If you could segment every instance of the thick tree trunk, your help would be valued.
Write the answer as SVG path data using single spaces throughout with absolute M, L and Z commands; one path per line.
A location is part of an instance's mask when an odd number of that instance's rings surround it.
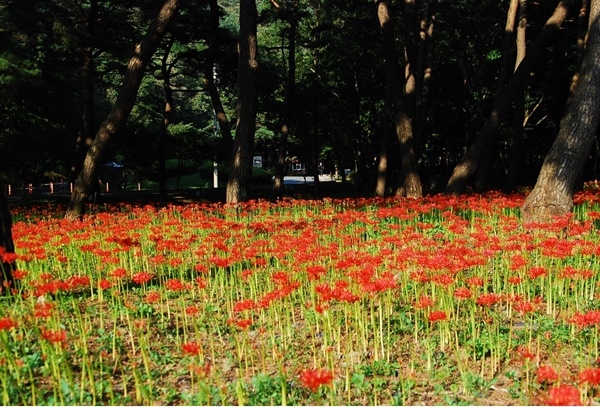
M 387 0 L 374 0 L 378 17 L 382 31 L 384 52 L 386 61 L 387 79 L 387 84 L 391 91 L 394 108 L 394 120 L 396 133 L 399 144 L 401 167 L 404 178 L 402 194 L 412 198 L 422 197 L 422 189 L 415 156 L 412 121 L 405 110 L 402 88 L 400 81 L 400 72 L 394 36 L 393 23 L 388 9 Z
M 257 18 L 256 0 L 240 0 L 240 35 L 238 47 L 238 77 L 237 82 L 238 96 L 236 136 L 233 145 L 231 165 L 226 190 L 226 202 L 232 204 L 239 203 L 247 200 L 247 186 L 251 175 L 253 146 L 256 125 L 257 91 L 256 74 L 258 67 Z
M 507 14 L 503 41 L 501 65 L 495 95 L 496 98 L 504 88 L 511 72 L 510 67 L 511 45 L 514 37 L 515 27 L 515 23 L 519 4 L 519 0 L 511 0 Z M 497 146 L 490 142 L 483 154 L 483 156 L 477 169 L 477 176 L 474 185 L 475 191 L 482 192 L 487 189 L 487 182 L 494 158 L 497 156 Z
M 432 41 L 434 17 L 430 10 L 429 1 L 423 0 L 419 27 L 419 39 L 417 69 L 416 82 L 415 118 L 413 122 L 413 129 L 416 144 L 420 146 L 426 122 L 428 108 L 429 90 L 429 86 L 431 81 L 433 56 L 432 55 Z
M 223 107 L 222 101 L 214 80 L 214 64 L 217 47 L 219 23 L 219 7 L 216 0 L 209 0 L 210 10 L 210 39 L 204 69 L 204 84 L 208 91 L 210 97 L 214 112 L 222 137 L 222 154 L 226 161 L 230 161 L 233 144 L 233 139 L 230 126 L 229 121 Z
M 163 89 L 165 98 L 165 102 L 162 125 L 160 131 L 157 146 L 158 147 L 159 195 L 160 199 L 165 203 L 167 196 L 166 153 L 168 131 L 168 126 L 170 125 L 173 112 L 174 103 L 173 98 L 173 92 L 170 81 L 171 67 L 168 63 L 168 58 L 175 39 L 171 37 L 165 47 L 163 56 L 161 60 L 161 74 L 163 82 Z
M 380 147 L 378 164 L 377 169 L 376 183 L 375 190 L 375 196 L 380 197 L 384 197 L 386 193 L 386 184 L 388 168 L 388 153 L 390 141 L 390 127 L 388 122 L 389 121 L 385 120 L 382 125 L 382 133 Z M 389 109 L 386 107 L 386 111 Z M 386 120 L 388 116 L 386 115 Z
M 521 172 L 524 155 L 524 148 L 523 137 L 525 121 L 525 99 L 524 90 L 521 90 L 517 95 L 515 100 L 512 125 L 512 141 L 510 153 L 508 170 L 504 182 L 504 190 L 508 192 L 514 190 L 518 176 Z M 519 0 L 517 33 L 516 38 L 516 44 L 517 52 L 514 70 L 516 70 L 526 55 L 526 37 L 527 15 L 527 0 Z
M 92 191 L 93 186 L 97 181 L 98 167 L 103 154 L 111 139 L 124 125 L 135 103 L 137 93 L 147 65 L 164 36 L 169 25 L 176 14 L 179 6 L 179 0 L 166 0 L 157 18 L 150 28 L 144 39 L 137 45 L 129 62 L 115 106 L 101 125 L 92 144 L 87 152 L 82 169 L 77 177 L 65 217 L 69 219 L 76 219 L 83 215 L 87 198 Z
M 278 196 L 282 191 L 285 173 L 288 139 L 293 120 L 293 114 L 295 109 L 296 69 L 296 63 L 295 59 L 296 51 L 296 39 L 298 23 L 298 0 L 295 0 L 289 16 L 288 43 L 288 54 L 287 63 L 288 67 L 283 117 L 280 135 L 273 190 L 275 196 Z
M 596 101 L 600 100 L 600 0 L 592 0 L 590 12 L 590 25 L 579 80 L 572 99 L 562 120 L 557 137 L 545 159 L 536 184 L 524 203 L 522 210 L 523 221 L 527 223 L 532 222 L 542 223 L 551 221 L 555 216 L 562 216 L 570 213 L 573 207 L 573 197 L 575 182 L 595 139 L 600 117 L 600 104 Z
M 501 120 L 510 109 L 512 100 L 522 88 L 523 84 L 537 64 L 554 34 L 560 27 L 567 17 L 569 9 L 575 0 L 561 0 L 551 17 L 547 20 L 538 37 L 512 77 L 503 91 L 494 100 L 494 106 L 482 129 L 465 155 L 456 166 L 445 190 L 446 195 L 460 195 L 465 191 L 469 181 L 475 173 L 489 145 L 493 143 L 496 132 Z
M 6 195 L 6 189 L 4 183 L 0 181 L 0 293 L 4 291 L 4 288 L 14 284 L 13 272 L 16 268 L 16 264 L 14 252 L 14 245 L 12 235 L 12 219 Z
M 89 14 L 85 17 L 85 37 L 83 49 L 82 80 L 83 95 L 82 118 L 81 129 L 77 137 L 74 158 L 70 178 L 74 181 L 82 166 L 87 151 L 91 145 L 94 137 L 93 126 L 93 122 L 94 100 L 93 96 L 94 88 L 94 81 L 93 77 L 94 69 L 94 61 L 93 56 L 94 48 L 93 43 L 94 41 L 97 10 L 97 0 L 90 0 Z

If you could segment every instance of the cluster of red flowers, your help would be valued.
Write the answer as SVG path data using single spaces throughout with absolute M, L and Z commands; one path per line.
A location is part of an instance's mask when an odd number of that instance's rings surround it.
M 352 303 L 358 301 L 359 297 L 348 290 L 349 283 L 341 280 L 334 283 L 336 284 L 332 287 L 326 284 L 320 284 L 315 287 L 315 291 L 319 296 L 322 301 L 327 302 L 335 300 L 335 301 Z
M 5 330 L 9 330 L 13 328 L 17 327 L 18 323 L 10 318 L 0 318 L 0 331 Z
M 48 329 L 43 329 L 42 328 L 41 333 L 42 338 L 43 338 L 51 343 L 61 343 L 65 342 L 67 338 L 67 334 L 65 330 L 60 329 L 56 330 Z
M 189 355 L 194 356 L 198 355 L 202 353 L 202 348 L 200 344 L 196 342 L 187 342 L 182 344 L 182 349 L 184 353 Z
M 546 399 L 542 401 L 543 404 L 553 406 L 578 406 L 582 405 L 580 392 L 578 388 L 571 385 L 565 384 L 561 384 L 553 387 L 549 390 L 549 393 Z
M 539 366 L 536 372 L 536 379 L 538 383 L 543 383 L 545 382 L 550 383 L 554 382 L 558 380 L 558 375 L 554 369 L 549 365 L 543 365 Z
M 333 381 L 333 374 L 331 371 L 323 369 L 307 369 L 300 372 L 299 379 L 303 386 L 304 386 L 313 392 L 317 392 L 318 388 L 324 385 L 330 385 Z
M 429 316 L 428 320 L 433 323 L 434 322 L 443 321 L 448 319 L 446 312 L 439 310 L 435 310 L 437 311 L 432 311 Z
M 248 328 L 252 325 L 253 321 L 251 318 L 237 318 L 233 317 L 228 319 L 228 324 L 236 326 L 241 329 L 244 330 Z
M 576 312 L 571 319 L 570 322 L 582 328 L 600 324 L 600 310 L 590 310 L 589 312 L 583 313 Z

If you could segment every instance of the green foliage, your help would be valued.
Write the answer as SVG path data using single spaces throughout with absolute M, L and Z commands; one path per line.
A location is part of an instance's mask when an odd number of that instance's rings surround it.
M 5 1 L 0 8 L 0 91 L 4 96 L 0 102 L 0 149 L 4 158 L 0 164 L 2 177 L 15 181 L 43 181 L 45 173 L 68 174 L 74 159 L 73 147 L 80 128 L 84 98 L 81 57 L 87 44 L 91 44 L 94 64 L 93 125 L 95 131 L 114 104 L 130 54 L 163 3 L 159 0 L 104 2 L 62 0 L 33 0 L 25 2 Z M 326 172 L 345 168 L 370 167 L 378 153 L 382 129 L 390 123 L 385 111 L 386 81 L 381 33 L 372 1 L 298 2 L 298 13 L 294 17 L 294 0 L 278 0 L 279 10 L 268 0 L 258 0 L 259 94 L 255 152 L 264 156 L 265 168 L 274 168 L 282 122 L 288 70 L 290 21 L 297 17 L 295 97 L 287 153 L 310 165 L 316 157 L 324 163 Z M 212 103 L 203 83 L 209 40 L 214 35 L 217 40 L 213 75 L 228 119 L 235 135 L 237 93 L 236 86 L 239 1 L 219 0 L 220 25 L 215 34 L 210 32 L 208 2 L 186 3 L 149 67 L 125 130 L 119 134 L 104 158 L 108 161 L 119 159 L 142 178 L 157 179 L 158 170 L 158 140 L 163 124 L 165 79 L 173 90 L 174 107 L 165 150 L 166 158 L 192 161 L 224 160 L 221 134 L 215 123 Z M 435 20 L 433 35 L 432 83 L 429 89 L 428 118 L 417 148 L 421 170 L 444 179 L 478 132 L 489 111 L 497 83 L 508 0 L 461 1 L 430 4 Z M 528 84 L 525 97 L 526 111 L 533 114 L 525 129 L 527 182 L 534 178 L 560 121 L 575 65 L 576 24 L 569 21 Z M 531 44 L 554 6 L 543 2 L 530 4 L 527 37 Z M 497 177 L 504 175 L 513 135 L 509 125 L 499 129 L 498 153 L 493 158 Z M 404 29 L 408 23 L 400 5 L 390 2 L 399 51 L 405 47 Z M 417 1 L 417 15 L 423 11 Z M 392 166 L 398 160 L 392 153 Z

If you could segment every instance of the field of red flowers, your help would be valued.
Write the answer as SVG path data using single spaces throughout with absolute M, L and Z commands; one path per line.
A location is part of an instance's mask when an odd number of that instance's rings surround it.
M 577 195 L 574 215 L 549 225 L 524 225 L 519 217 L 524 195 L 472 195 L 456 198 L 437 196 L 418 200 L 397 199 L 291 200 L 278 203 L 252 202 L 237 207 L 218 204 L 172 205 L 168 207 L 109 205 L 76 222 L 62 220 L 63 208 L 49 205 L 23 209 L 13 207 L 13 232 L 18 258 L 17 285 L 0 298 L 0 390 L 3 404 L 58 404 L 295 405 L 464 404 L 509 405 L 546 404 L 595 404 L 600 402 L 600 367 L 599 350 L 600 191 L 591 189 Z

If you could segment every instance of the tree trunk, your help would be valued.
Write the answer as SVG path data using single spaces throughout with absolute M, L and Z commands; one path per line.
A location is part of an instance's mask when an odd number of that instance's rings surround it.
M 97 180 L 98 167 L 103 154 L 108 145 L 110 140 L 124 125 L 135 103 L 137 95 L 146 67 L 165 34 L 168 27 L 177 12 L 179 5 L 179 0 L 166 0 L 157 18 L 142 41 L 137 45 L 127 67 L 119 94 L 114 107 L 101 125 L 92 144 L 87 152 L 82 169 L 77 177 L 65 217 L 69 219 L 76 219 L 83 215 L 85 208 L 85 202 Z
M 93 96 L 94 88 L 93 75 L 94 71 L 93 46 L 98 5 L 97 0 L 90 0 L 89 14 L 85 17 L 85 37 L 83 49 L 82 79 L 83 95 L 82 117 L 81 130 L 77 137 L 73 164 L 71 168 L 71 180 L 74 181 L 82 166 L 87 151 L 91 145 L 94 137 L 93 128 L 93 122 L 94 100 Z
M 553 14 L 547 21 L 533 45 L 504 89 L 494 100 L 494 106 L 482 129 L 467 152 L 456 166 L 445 190 L 446 195 L 460 195 L 465 191 L 468 183 L 476 171 L 488 146 L 493 143 L 496 132 L 501 120 L 511 107 L 511 102 L 522 88 L 523 84 L 528 77 L 543 54 L 553 35 L 560 27 L 567 17 L 569 9 L 575 0 L 561 0 Z
M 16 268 L 16 264 L 14 252 L 14 245 L 12 235 L 12 219 L 6 195 L 6 189 L 4 183 L 0 181 L 0 252 L 0 293 L 4 291 L 4 287 L 14 284 L 13 272 Z
M 238 47 L 238 76 L 237 80 L 238 96 L 236 136 L 233 145 L 231 164 L 226 190 L 226 202 L 232 204 L 239 203 L 247 200 L 247 186 L 251 175 L 253 146 L 256 127 L 257 93 L 256 73 L 258 66 L 257 21 L 256 0 L 240 0 L 240 35 Z
M 170 81 L 171 67 L 168 63 L 168 58 L 175 39 L 171 37 L 165 47 L 163 56 L 161 60 L 161 74 L 163 82 L 163 86 L 165 101 L 162 124 L 159 135 L 158 144 L 159 197 L 162 202 L 166 202 L 167 195 L 166 155 L 166 151 L 168 132 L 168 127 L 170 124 L 173 112 L 174 101 L 173 100 L 173 92 Z
M 434 17 L 430 10 L 429 1 L 423 0 L 419 27 L 419 39 L 417 69 L 416 82 L 415 118 L 413 122 L 413 126 L 415 137 L 415 143 L 420 146 L 426 122 L 428 107 L 429 89 L 429 85 L 431 81 L 433 56 L 432 55 L 432 38 L 434 23 L 433 25 Z
M 295 107 L 296 71 L 296 64 L 295 60 L 296 50 L 296 39 L 298 23 L 298 0 L 295 0 L 289 16 L 288 45 L 288 67 L 284 107 L 277 159 L 273 189 L 274 194 L 277 196 L 281 193 L 284 179 L 287 153 L 287 143 L 290 130 L 292 126 L 293 118 L 293 114 Z
M 508 170 L 504 182 L 504 190 L 507 192 L 514 190 L 518 176 L 521 172 L 524 155 L 524 148 L 523 137 L 525 121 L 525 97 L 523 88 L 517 95 L 515 101 L 515 108 L 513 113 L 512 132 L 512 141 L 510 153 Z M 526 37 L 527 15 L 527 0 L 519 0 L 518 19 L 516 42 L 517 53 L 514 70 L 516 70 L 526 55 Z
M 402 88 L 400 81 L 400 70 L 398 64 L 398 60 L 394 37 L 393 23 L 388 9 L 387 0 L 374 0 L 378 17 L 382 31 L 385 59 L 387 74 L 387 84 L 391 91 L 394 108 L 394 119 L 396 134 L 398 138 L 401 162 L 401 171 L 404 175 L 404 188 L 403 193 L 408 197 L 418 198 L 422 196 L 422 189 L 415 156 L 414 147 L 414 141 L 412 125 L 412 121 L 405 111 Z
M 536 184 L 524 203 L 522 210 L 523 221 L 527 223 L 532 222 L 542 223 L 551 221 L 555 216 L 563 216 L 571 212 L 573 205 L 573 197 L 575 182 L 589 152 L 595 138 L 600 118 L 600 104 L 596 102 L 600 99 L 600 0 L 592 0 L 590 11 L 590 25 L 579 80 L 572 99 L 562 120 L 557 137 L 545 159 Z
M 511 45 L 514 37 L 515 27 L 515 23 L 519 4 L 519 0 L 511 0 L 507 14 L 503 41 L 501 65 L 495 93 L 496 98 L 504 88 L 509 77 L 510 65 Z M 475 191 L 482 192 L 487 189 L 487 182 L 494 158 L 497 154 L 496 145 L 490 142 L 483 154 L 483 156 L 477 169 L 477 174 L 474 186 Z
M 209 0 L 210 10 L 210 37 L 204 69 L 204 84 L 208 91 L 210 97 L 214 112 L 222 137 L 222 154 L 226 161 L 230 161 L 233 144 L 233 139 L 230 126 L 229 121 L 223 107 L 219 92 L 216 86 L 214 78 L 214 64 L 217 47 L 219 23 L 219 7 L 216 0 Z
M 375 190 L 375 196 L 380 197 L 384 197 L 386 193 L 386 186 L 388 167 L 388 153 L 390 141 L 390 126 L 387 120 L 388 115 L 387 113 L 385 119 L 382 125 L 382 133 L 380 147 Z M 386 101 L 386 111 L 389 111 L 389 102 Z

